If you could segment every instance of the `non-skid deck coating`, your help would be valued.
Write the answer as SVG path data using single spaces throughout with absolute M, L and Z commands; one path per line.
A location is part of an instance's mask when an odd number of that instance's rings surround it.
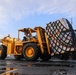
M 21 61 L 13 59 L 8 59 L 8 58 L 4 60 L 0 60 L 0 75 L 76 75 L 76 61 L 71 60 L 65 61 L 67 60 L 62 61 L 57 59 L 51 59 L 51 60 L 47 62 L 43 62 L 40 60 L 39 60 L 35 62 L 28 62 L 25 60 L 19 60 Z

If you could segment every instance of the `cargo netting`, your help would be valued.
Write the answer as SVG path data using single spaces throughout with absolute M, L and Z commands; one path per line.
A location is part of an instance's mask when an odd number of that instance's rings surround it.
M 75 50 L 75 47 L 73 42 L 74 42 L 74 39 L 73 38 L 74 36 L 72 35 L 72 32 L 70 31 L 70 28 L 71 26 L 69 26 L 69 24 L 72 25 L 69 23 L 69 21 L 67 22 L 67 19 L 65 19 L 63 18 L 54 22 L 51 22 L 47 24 L 47 26 L 46 26 L 46 32 L 49 37 L 49 42 L 51 46 L 51 49 L 54 54 L 61 54 L 61 53 L 65 53 L 66 51 L 74 51 Z M 72 29 L 71 29 L 72 30 Z

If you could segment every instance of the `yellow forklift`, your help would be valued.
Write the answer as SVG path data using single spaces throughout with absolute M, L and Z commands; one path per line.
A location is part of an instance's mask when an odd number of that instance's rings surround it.
M 48 39 L 48 37 L 45 32 L 45 29 L 41 27 L 35 27 L 34 29 L 28 28 L 19 29 L 18 32 L 18 38 L 11 38 L 10 35 L 7 36 L 2 39 L 1 40 L 2 45 L 0 47 L 0 59 L 5 59 L 7 55 L 14 55 L 14 56 L 17 60 L 23 58 L 24 58 L 29 61 L 34 61 L 38 59 L 39 57 L 43 60 L 49 60 L 51 58 L 51 54 L 50 56 L 51 52 L 50 47 Z M 22 40 L 20 38 L 20 32 L 23 32 L 24 34 L 24 36 Z

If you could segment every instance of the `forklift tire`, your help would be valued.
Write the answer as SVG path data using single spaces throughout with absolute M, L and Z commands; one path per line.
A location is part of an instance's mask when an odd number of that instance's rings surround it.
M 24 58 L 28 61 L 36 61 L 39 57 L 39 49 L 36 43 L 28 43 L 24 46 L 23 50 L 23 54 Z
M 76 51 L 72 52 L 72 59 L 75 60 L 76 60 Z
M 40 52 L 41 53 L 40 55 L 40 59 L 42 59 L 43 61 L 49 61 L 51 59 L 51 55 L 49 54 L 48 53 L 46 49 L 44 50 L 44 54 L 43 54 Z M 40 50 L 40 51 L 42 51 Z
M 0 46 L 0 59 L 5 59 L 7 56 L 7 48 L 5 46 L 1 45 Z
M 16 60 L 20 60 L 21 59 L 21 55 L 14 55 L 14 57 Z
M 43 61 L 49 61 L 50 58 L 51 60 L 51 56 L 48 54 L 41 54 L 40 57 Z
M 69 53 L 67 52 L 65 53 L 60 55 L 59 58 L 59 59 L 64 60 L 68 60 L 69 58 Z

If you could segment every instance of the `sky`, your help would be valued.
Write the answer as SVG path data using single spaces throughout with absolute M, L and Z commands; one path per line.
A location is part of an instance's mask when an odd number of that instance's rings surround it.
M 37 26 L 41 26 L 41 27 L 45 28 L 47 23 L 55 21 L 62 18 L 66 18 L 67 19 L 71 22 L 71 17 L 72 19 L 72 23 L 73 23 L 72 25 L 75 30 L 76 28 L 76 0 L 0 0 L 0 38 L 1 38 L 8 35 L 9 33 L 11 36 L 12 37 L 17 37 L 18 33 L 18 29 L 22 28 L 26 28 L 28 27 L 33 28 Z

